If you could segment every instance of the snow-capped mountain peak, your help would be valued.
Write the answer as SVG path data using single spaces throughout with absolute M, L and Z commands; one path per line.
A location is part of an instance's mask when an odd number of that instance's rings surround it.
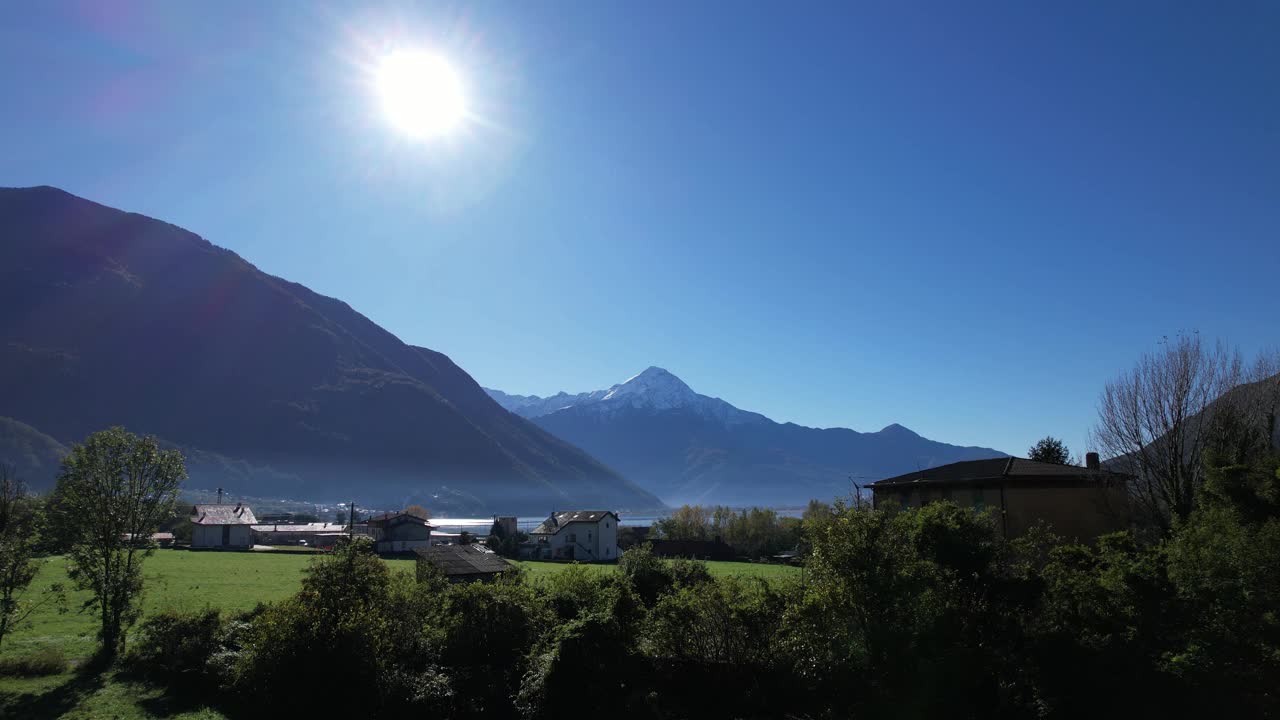
M 679 378 L 663 368 L 652 366 L 625 381 L 606 389 L 574 395 L 562 392 L 548 397 L 509 395 L 497 390 L 485 389 L 505 409 L 527 418 L 534 418 L 569 410 L 609 415 L 629 409 L 656 412 L 685 410 L 729 424 L 768 421 L 764 416 L 743 411 L 722 400 L 698 394 Z
M 634 406 L 651 407 L 657 409 L 668 409 L 686 406 L 697 402 L 700 397 L 680 379 L 665 369 L 652 366 L 622 383 L 612 387 L 601 400 L 625 402 Z

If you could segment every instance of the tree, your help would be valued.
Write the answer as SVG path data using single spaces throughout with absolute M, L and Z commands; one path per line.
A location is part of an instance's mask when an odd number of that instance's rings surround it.
M 654 523 L 655 528 L 663 538 L 671 540 L 691 541 L 708 539 L 708 531 L 711 518 L 711 510 L 702 506 L 684 505 L 672 511 L 668 517 L 661 519 Z
M 133 540 L 148 537 L 173 511 L 178 487 L 186 476 L 183 455 L 177 450 L 162 451 L 154 437 L 139 437 L 118 426 L 89 435 L 82 445 L 74 445 L 64 462 L 55 492 L 65 526 L 74 528 L 68 573 L 80 589 L 93 592 L 83 607 L 95 609 L 101 618 L 100 638 L 105 659 L 113 659 L 124 647 L 126 631 L 140 615 L 142 585 L 141 562 L 154 548 Z
M 412 504 L 407 507 L 403 511 L 405 514 L 414 516 L 425 520 L 430 518 L 427 508 L 417 504 Z
M 10 466 L 0 463 L 0 644 L 9 631 L 20 625 L 40 604 L 24 601 L 23 595 L 39 571 L 39 562 L 33 559 L 34 550 L 38 541 L 37 537 L 39 510 L 33 499 L 27 496 L 24 485 L 16 476 Z
M 1066 444 L 1061 440 L 1047 435 L 1028 449 L 1028 459 L 1036 461 L 1062 465 L 1070 464 L 1070 452 Z
M 1107 383 L 1099 401 L 1099 419 L 1091 435 L 1094 446 L 1119 470 L 1136 477 L 1129 487 L 1136 511 L 1147 521 L 1167 533 L 1175 519 L 1186 519 L 1195 506 L 1197 493 L 1204 481 L 1203 457 L 1217 413 L 1225 407 L 1216 401 L 1243 379 L 1241 356 L 1220 343 L 1208 348 L 1197 335 L 1183 335 L 1164 343 L 1161 351 L 1145 354 L 1134 368 Z

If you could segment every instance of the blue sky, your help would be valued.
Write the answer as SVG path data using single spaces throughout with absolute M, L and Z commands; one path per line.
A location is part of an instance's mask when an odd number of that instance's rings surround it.
M 1166 335 L 1193 328 L 1251 351 L 1277 343 L 1280 215 L 1280 4 L 1260 2 L 904 3 L 570 2 L 347 5 L 294 1 L 260 9 L 257 2 L 0 4 L 0 186 L 47 184 L 186 227 L 277 274 L 344 300 L 403 339 L 447 353 L 483 384 L 519 394 L 602 388 L 655 364 L 668 368 L 700 391 L 783 421 L 874 430 L 896 421 L 934 439 L 1019 452 L 1047 433 L 1082 451 L 1102 384 Z M 462 74 L 472 116 L 459 132 L 426 144 L 403 137 L 385 121 L 372 88 L 371 66 L 396 47 L 422 47 L 446 55 Z

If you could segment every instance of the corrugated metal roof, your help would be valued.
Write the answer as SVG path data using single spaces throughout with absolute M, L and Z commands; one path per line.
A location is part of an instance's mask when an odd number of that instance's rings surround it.
M 308 523 L 306 524 L 257 524 L 253 526 L 253 530 L 259 532 L 296 533 L 339 532 L 344 532 L 348 529 L 345 524 L 327 523 Z
M 414 550 L 418 557 L 427 561 L 439 569 L 446 576 L 484 575 L 504 572 L 512 568 L 511 564 L 496 554 L 482 549 L 475 545 L 440 545 L 428 547 L 419 547 Z
M 192 523 L 199 525 L 252 525 L 257 524 L 257 520 L 252 511 L 247 505 L 240 503 L 228 504 L 216 504 L 194 505 L 192 513 Z

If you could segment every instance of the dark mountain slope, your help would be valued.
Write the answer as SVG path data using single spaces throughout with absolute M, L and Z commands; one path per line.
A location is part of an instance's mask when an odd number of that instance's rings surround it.
M 26 424 L 7 417 L 0 417 L 0 461 L 11 466 L 17 478 L 26 483 L 28 487 L 39 490 L 51 487 L 60 469 L 61 460 L 68 449 L 53 438 Z
M 240 492 L 365 498 L 369 502 L 392 502 L 413 497 L 440 505 L 461 493 L 471 510 L 543 510 L 548 504 L 651 508 L 657 501 L 590 457 L 502 410 L 460 369 L 441 353 L 408 346 L 340 301 L 264 273 L 235 254 L 172 225 L 98 205 L 49 187 L 0 191 L 0 410 L 65 442 L 112 423 L 160 435 L 173 442 L 264 464 L 299 479 Z

